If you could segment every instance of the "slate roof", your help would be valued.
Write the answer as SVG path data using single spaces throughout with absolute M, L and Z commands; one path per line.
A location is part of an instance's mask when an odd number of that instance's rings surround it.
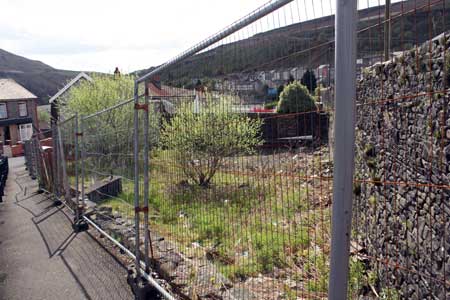
M 18 100 L 33 99 L 37 99 L 37 96 L 36 96 L 22 86 L 12 79 L 0 79 L 0 101 L 9 100 Z

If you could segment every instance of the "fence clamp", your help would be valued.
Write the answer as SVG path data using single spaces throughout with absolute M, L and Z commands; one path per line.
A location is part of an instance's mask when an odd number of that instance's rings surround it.
M 139 213 L 141 212 L 148 213 L 149 209 L 148 211 L 148 207 L 136 207 L 135 209 L 135 213 Z
M 135 103 L 134 108 L 137 110 L 144 110 L 148 112 L 148 104 L 143 104 Z

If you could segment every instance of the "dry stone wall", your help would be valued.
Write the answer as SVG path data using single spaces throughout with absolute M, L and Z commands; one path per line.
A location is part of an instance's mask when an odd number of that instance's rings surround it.
M 450 141 L 449 82 L 450 38 L 446 33 L 387 62 L 377 64 L 364 70 L 358 85 L 356 161 L 355 188 L 353 236 L 367 263 L 372 283 L 379 291 L 388 290 L 403 299 L 450 299 L 450 182 Z

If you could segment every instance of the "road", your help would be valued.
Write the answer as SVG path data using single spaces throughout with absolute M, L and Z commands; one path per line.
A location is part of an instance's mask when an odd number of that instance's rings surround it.
M 25 168 L 23 158 L 14 158 L 9 160 L 10 170 L 3 203 L 0 203 L 0 299 L 118 299 L 134 299 L 126 281 L 126 268 L 96 240 L 91 232 L 74 233 L 71 226 L 72 215 L 61 207 L 55 207 L 51 198 L 43 194 L 37 194 L 37 181 L 30 179 Z

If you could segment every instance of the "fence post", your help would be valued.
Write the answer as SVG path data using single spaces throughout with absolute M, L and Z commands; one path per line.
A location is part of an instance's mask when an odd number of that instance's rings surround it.
M 62 176 L 61 175 L 64 198 L 67 204 L 71 200 L 69 182 L 68 184 L 67 171 L 65 162 L 65 158 L 63 145 L 61 132 L 59 123 L 57 126 L 58 140 L 58 147 L 60 156 L 59 156 L 58 160 L 61 164 L 61 168 Z
M 75 122 L 74 130 L 73 135 L 74 133 L 75 151 L 75 190 L 76 206 L 77 206 L 75 211 L 76 215 L 76 222 L 80 222 L 80 214 L 79 193 L 79 181 L 78 166 L 79 160 L 78 153 L 79 149 L 78 140 L 78 113 L 75 113 L 75 118 L 74 122 Z
M 79 134 L 81 138 L 80 146 L 81 166 L 81 201 L 83 208 L 86 208 L 85 197 L 85 167 L 84 163 L 85 159 L 85 144 L 84 133 L 83 120 L 83 116 L 80 117 L 79 130 Z
M 34 137 L 32 137 L 31 142 L 31 153 L 32 169 L 30 174 L 32 179 L 34 180 L 37 179 L 36 173 L 37 163 L 37 158 L 35 152 L 35 144 Z
M 384 60 L 387 61 L 390 59 L 390 55 L 391 33 L 391 0 L 386 0 L 385 6 L 385 10 L 384 37 Z
M 336 0 L 336 40 L 335 63 L 336 69 L 335 84 L 335 145 L 333 191 L 332 222 L 332 240 L 329 291 L 329 300 L 342 300 L 347 299 L 349 264 L 349 256 L 351 232 L 353 185 L 354 155 L 355 127 L 356 70 L 356 30 L 357 0 Z
M 58 159 L 57 157 L 58 153 L 57 148 L 57 140 L 56 123 L 52 123 L 52 162 L 53 182 L 52 181 L 53 186 L 51 191 L 57 198 L 58 196 L 58 187 L 57 189 L 58 183 L 58 177 L 59 173 L 57 163 Z
M 144 245 L 145 257 L 146 273 L 149 273 L 150 269 L 149 260 L 149 246 L 151 247 L 150 243 L 151 243 L 149 227 L 149 209 L 148 211 L 149 203 L 149 190 L 150 186 L 149 179 L 149 108 L 149 98 L 148 83 L 149 82 L 145 81 L 145 105 L 147 109 L 144 112 L 144 208 L 145 206 L 144 215 Z M 151 251 L 152 255 L 153 257 L 153 251 Z
M 140 251 L 139 247 L 140 241 L 140 234 L 139 229 L 140 221 L 139 216 L 140 218 L 139 183 L 139 120 L 139 113 L 138 109 L 139 101 L 139 93 L 138 95 L 139 86 L 138 82 L 135 82 L 134 89 L 134 133 L 133 137 L 134 141 L 134 195 L 135 219 L 135 256 L 136 278 L 139 279 L 140 277 Z

